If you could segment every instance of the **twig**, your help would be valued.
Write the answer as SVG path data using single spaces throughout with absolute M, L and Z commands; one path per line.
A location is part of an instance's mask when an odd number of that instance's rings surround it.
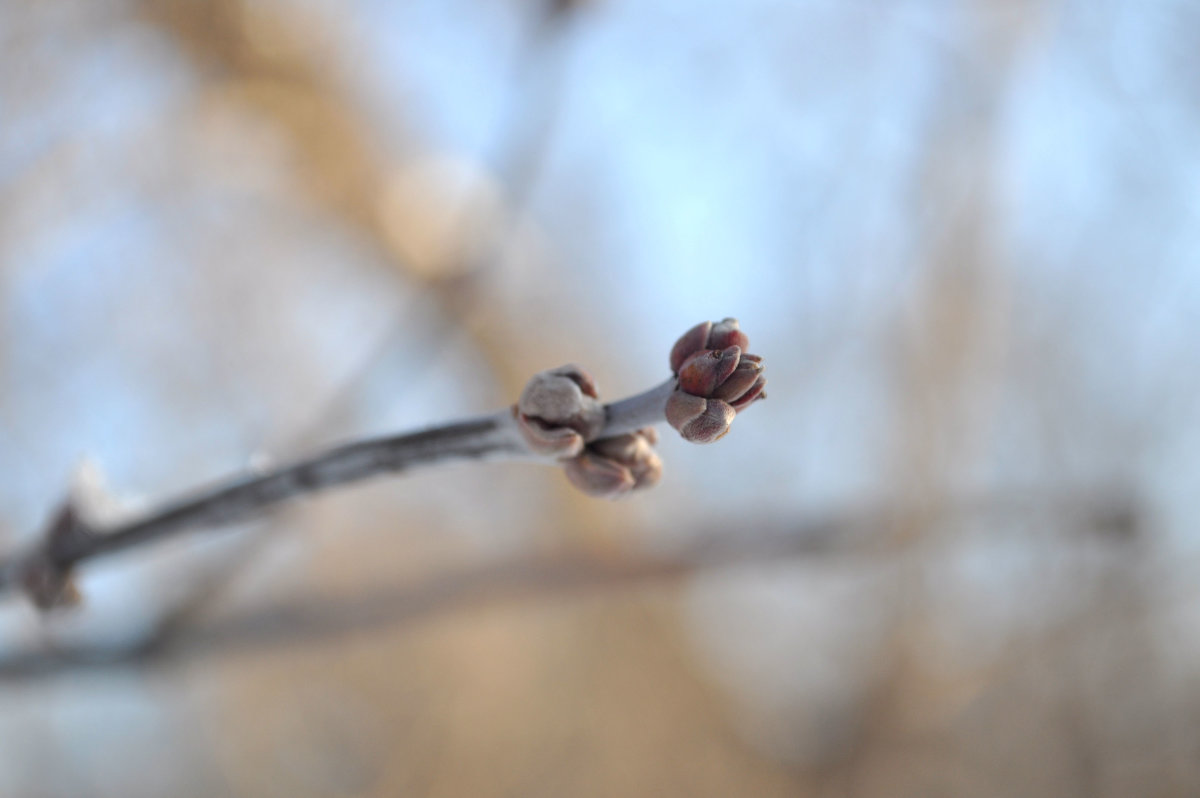
M 679 338 L 670 353 L 671 378 L 646 392 L 609 405 L 601 404 L 594 379 L 574 364 L 541 372 L 531 377 L 516 405 L 492 414 L 410 433 L 351 443 L 274 470 L 246 475 L 170 504 L 137 520 L 103 529 L 83 517 L 74 501 L 67 501 L 31 553 L 0 563 L 0 593 L 19 585 L 41 610 L 78 601 L 71 575 L 75 564 L 198 527 L 219 527 L 246 520 L 287 499 L 376 476 L 444 462 L 519 459 L 563 466 L 569 482 L 590 495 L 612 498 L 658 483 L 662 463 L 652 448 L 658 437 L 653 428 L 665 420 L 691 442 L 706 443 L 723 437 L 738 412 L 763 396 L 762 359 L 742 352 L 749 341 L 733 318 L 716 323 L 703 321 Z
M 288 499 L 385 474 L 394 474 L 425 466 L 462 461 L 522 460 L 554 465 L 559 461 L 554 456 L 535 453 L 519 431 L 515 406 L 489 415 L 442 425 L 407 434 L 370 439 L 341 446 L 266 473 L 239 477 L 168 505 L 144 517 L 106 530 L 95 529 L 71 513 L 57 519 L 58 534 L 52 535 L 41 552 L 55 568 L 65 572 L 78 563 L 197 528 L 215 528 L 247 520 Z M 673 378 L 650 390 L 605 407 L 605 424 L 599 438 L 613 437 L 665 421 L 664 406 L 676 382 Z M 0 563 L 0 591 L 11 589 L 22 580 L 26 558 Z
M 697 575 L 729 568 L 762 567 L 825 558 L 866 565 L 939 550 L 926 538 L 880 548 L 879 541 L 889 538 L 883 531 L 906 524 L 917 508 L 883 506 L 802 518 L 766 516 L 755 521 L 753 534 L 728 534 L 742 522 L 728 516 L 698 523 L 697 530 L 680 548 L 654 553 L 633 551 L 619 556 L 565 548 L 505 560 L 473 564 L 406 583 L 377 585 L 340 597 L 301 597 L 210 622 L 191 630 L 186 639 L 151 638 L 127 649 L 73 644 L 51 651 L 10 652 L 0 656 L 0 681 L 49 677 L 59 673 L 118 667 L 149 661 L 158 663 L 322 641 L 416 622 L 475 603 L 511 599 L 559 597 L 602 590 L 663 586 Z M 995 522 L 1046 512 L 1062 516 L 1061 533 L 1095 535 L 1108 545 L 1122 545 L 1128 541 L 1113 537 L 1107 523 L 1117 505 L 1100 491 L 1038 496 L 994 494 L 952 501 L 944 509 L 949 518 L 987 518 Z M 1192 600 L 1192 595 L 1167 596 L 1170 601 Z

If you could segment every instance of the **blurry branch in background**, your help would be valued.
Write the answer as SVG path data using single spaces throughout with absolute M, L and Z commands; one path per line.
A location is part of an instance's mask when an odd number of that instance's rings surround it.
M 570 482 L 589 495 L 613 499 L 657 483 L 662 465 L 653 449 L 655 425 L 666 421 L 691 442 L 708 443 L 726 435 L 736 414 L 765 395 L 762 358 L 742 352 L 749 342 L 734 319 L 697 324 L 676 342 L 668 359 L 674 376 L 646 392 L 606 405 L 601 402 L 593 378 L 575 365 L 540 372 L 530 379 L 516 404 L 493 414 L 412 433 L 351 443 L 291 465 L 237 479 L 187 500 L 170 504 L 138 520 L 106 529 L 95 528 L 72 500 L 66 504 L 32 552 L 0 565 L 0 590 L 20 586 L 41 610 L 74 603 L 78 598 L 70 578 L 73 567 L 80 562 L 197 528 L 223 526 L 255 516 L 270 506 L 301 495 L 387 473 L 396 473 L 427 465 L 461 460 L 526 459 L 563 466 Z
M 125 666 L 132 662 L 187 658 L 324 641 L 332 637 L 386 629 L 471 605 L 513 598 L 535 600 L 599 590 L 621 590 L 668 585 L 691 577 L 723 570 L 831 558 L 881 565 L 903 556 L 936 550 L 929 538 L 899 540 L 886 532 L 908 527 L 914 508 L 895 507 L 815 517 L 805 520 L 757 518 L 752 534 L 731 534 L 729 529 L 743 529 L 741 520 L 708 521 L 695 529 L 688 542 L 664 553 L 615 556 L 565 547 L 556 552 L 483 564 L 409 584 L 376 587 L 348 596 L 293 601 L 197 626 L 178 639 L 152 638 L 128 650 L 78 646 L 50 651 L 17 653 L 0 659 L 0 678 L 41 678 L 66 670 Z M 1055 536 L 1079 536 L 1122 551 L 1140 538 L 1139 510 L 1133 505 L 1098 491 L 1078 494 L 987 496 L 947 503 L 940 508 L 938 523 L 949 524 L 977 521 L 999 522 L 1044 517 L 1054 520 Z
M 274 122 L 301 156 L 295 159 L 310 196 L 373 243 L 404 276 L 419 287 L 413 307 L 437 306 L 441 312 L 421 326 L 424 338 L 416 348 L 432 364 L 437 345 L 463 334 L 479 352 L 505 391 L 518 391 L 523 372 L 506 348 L 491 342 L 504 340 L 501 318 L 481 319 L 480 284 L 502 262 L 522 220 L 524 208 L 538 180 L 560 101 L 562 43 L 582 1 L 553 0 L 541 6 L 517 76 L 521 84 L 501 125 L 492 168 L 506 190 L 505 227 L 483 236 L 481 212 L 471 196 L 462 197 L 459 207 L 421 207 L 421 219 L 396 218 L 416 210 L 389 201 L 389 183 L 396 175 L 385 154 L 370 144 L 370 124 L 330 76 L 340 49 L 312 47 L 313 40 L 329 35 L 328 20 L 305 19 L 303 12 L 239 0 L 221 0 L 200 4 L 142 0 L 137 14 L 172 36 L 220 89 L 222 98 L 249 104 L 255 112 Z M 247 567 L 278 525 L 274 524 L 243 534 L 234 549 L 200 575 L 186 597 L 164 612 L 157 625 L 156 637 L 175 635 Z M 400 320 L 386 332 L 305 431 L 284 437 L 284 452 L 308 449 L 324 436 L 346 401 L 399 339 L 411 344 L 410 325 Z M 426 228 L 429 213 L 450 214 L 450 220 L 434 220 L 444 239 L 432 255 L 437 262 L 418 265 L 411 261 L 412 243 L 405 240 L 406 230 Z
M 399 171 L 385 151 L 371 142 L 373 124 L 337 82 L 337 48 L 319 46 L 338 31 L 329 20 L 312 18 L 264 3 L 224 0 L 198 4 L 143 0 L 138 7 L 140 16 L 173 36 L 220 91 L 220 100 L 249 107 L 277 127 L 297 153 L 293 161 L 310 196 L 377 248 L 394 267 L 425 290 L 421 304 L 435 303 L 443 313 L 445 328 L 467 336 L 509 394 L 521 390 L 523 370 L 505 345 L 503 331 L 487 326 L 505 323 L 493 316 L 481 321 L 475 296 L 478 281 L 504 256 L 505 232 L 490 237 L 489 246 L 478 249 L 483 223 L 469 197 L 464 207 L 399 207 L 389 199 Z M 557 37 L 563 33 L 569 10 L 560 3 L 544 9 L 554 24 L 542 24 L 530 41 L 529 91 L 518 93 L 511 120 L 505 123 L 493 172 L 504 179 L 508 217 L 515 223 L 537 177 L 557 106 L 557 65 L 540 63 L 543 56 L 553 56 Z M 449 231 L 432 255 L 434 263 L 417 263 L 412 254 L 424 248 L 409 235 L 428 235 L 418 227 L 432 225 Z M 450 224 L 427 216 L 438 212 L 451 215 Z M 405 213 L 420 212 L 422 219 L 395 218 Z
M 896 544 L 925 545 L 938 526 L 932 522 L 952 499 L 958 474 L 970 469 L 995 420 L 987 392 L 1001 371 L 1006 294 L 992 229 L 1002 193 L 997 169 L 1004 159 L 996 137 L 1013 77 L 1041 15 L 1031 6 L 1018 14 L 995 0 L 973 0 L 962 6 L 978 51 L 976 57 L 955 60 L 955 69 L 946 69 L 942 100 L 925 122 L 927 146 L 919 165 L 920 205 L 931 212 L 918 217 L 914 288 L 915 312 L 902 324 L 894 359 L 900 374 L 895 402 L 895 483 L 901 495 L 923 497 L 926 501 L 908 519 L 891 530 Z M 898 609 L 888 616 L 887 646 L 881 656 L 891 664 L 886 678 L 875 688 L 861 710 L 862 735 L 847 757 L 854 768 L 862 756 L 884 745 L 878 736 L 900 723 L 906 697 L 921 693 L 927 659 L 923 633 L 939 608 L 928 576 L 920 561 L 902 560 L 889 598 Z M 1119 528 L 1133 528 L 1106 504 L 1098 527 L 1111 539 L 1125 539 Z

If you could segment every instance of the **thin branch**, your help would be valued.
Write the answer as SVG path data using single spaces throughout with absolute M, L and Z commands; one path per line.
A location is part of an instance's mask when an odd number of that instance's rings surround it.
M 517 427 L 515 408 L 507 408 L 493 414 L 434 427 L 412 433 L 376 438 L 347 444 L 268 472 L 242 476 L 165 506 L 135 521 L 97 530 L 67 510 L 52 526 L 52 532 L 35 555 L 42 558 L 40 564 L 64 575 L 77 563 L 194 529 L 222 527 L 257 516 L 269 508 L 293 498 L 385 474 L 396 474 L 420 467 L 452 462 L 515 459 L 555 465 L 560 461 L 551 456 L 534 453 Z M 655 388 L 605 407 L 605 425 L 597 438 L 612 437 L 665 421 L 664 405 L 675 384 L 673 377 Z M 28 579 L 30 557 L 0 562 L 0 593 Z
M 0 592 L 19 585 L 41 610 L 78 602 L 71 571 L 80 562 L 199 527 L 219 527 L 248 519 L 290 498 L 382 474 L 456 460 L 524 459 L 562 466 L 570 483 L 595 497 L 616 498 L 657 484 L 663 464 L 652 448 L 658 437 L 652 428 L 665 420 L 687 440 L 705 444 L 723 437 L 738 412 L 765 396 L 762 357 L 743 352 L 749 340 L 733 317 L 717 322 L 704 321 L 684 333 L 669 353 L 673 377 L 642 394 L 608 405 L 601 403 L 593 378 L 574 364 L 539 372 L 529 380 L 516 404 L 493 414 L 410 433 L 352 443 L 275 470 L 243 476 L 164 507 L 136 521 L 103 528 L 82 517 L 75 501 L 67 500 L 34 547 L 26 556 L 0 562 Z
M 590 592 L 665 587 L 694 576 L 730 568 L 769 567 L 784 563 L 836 558 L 846 563 L 877 564 L 905 556 L 924 556 L 940 550 L 926 535 L 895 546 L 878 546 L 886 530 L 906 525 L 917 508 L 883 506 L 821 516 L 758 518 L 752 535 L 728 533 L 744 522 L 732 518 L 708 519 L 680 548 L 654 553 L 640 551 L 604 556 L 567 547 L 512 559 L 468 565 L 412 582 L 378 585 L 339 597 L 300 597 L 208 622 L 179 639 L 150 638 L 126 649 L 72 643 L 54 650 L 0 653 L 0 681 L 51 677 L 58 673 L 128 666 L 151 661 L 158 663 L 307 644 L 419 622 L 481 602 L 559 598 Z M 1064 535 L 1085 535 L 1111 546 L 1124 546 L 1132 540 L 1112 534 L 1111 518 L 1138 513 L 1100 490 L 1039 496 L 993 494 L 957 500 L 944 507 L 945 519 L 985 518 L 1000 521 L 1046 513 L 1062 518 L 1056 527 Z M 1171 603 L 1194 599 L 1188 592 L 1164 597 Z M 989 537 L 1006 524 L 990 525 Z M 1019 525 L 1016 534 L 1029 534 Z
M 601 437 L 611 437 L 635 432 L 641 428 L 654 426 L 665 420 L 664 411 L 667 401 L 675 389 L 676 380 L 671 378 L 654 388 L 640 394 L 610 404 L 605 407 L 605 426 Z

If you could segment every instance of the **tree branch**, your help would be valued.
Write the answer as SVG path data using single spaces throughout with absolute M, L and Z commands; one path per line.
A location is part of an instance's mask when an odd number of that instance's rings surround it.
M 410 433 L 353 442 L 264 473 L 244 475 L 166 505 L 137 520 L 98 530 L 70 511 L 58 516 L 43 547 L 34 553 L 46 561 L 38 564 L 65 573 L 78 563 L 194 529 L 222 527 L 252 518 L 272 507 L 293 498 L 385 474 L 395 474 L 426 466 L 463 461 L 523 460 L 555 465 L 559 462 L 554 456 L 535 453 L 518 430 L 515 406 L 485 416 L 454 422 Z M 666 421 L 663 408 L 675 382 L 673 378 L 648 391 L 604 407 L 605 425 L 597 438 L 613 437 Z M 28 590 L 32 556 L 0 561 L 0 593 L 23 583 Z
M 755 520 L 753 534 L 744 534 L 744 519 L 729 517 L 695 520 L 689 540 L 675 548 L 656 552 L 634 551 L 604 554 L 567 547 L 503 560 L 463 565 L 453 570 L 409 581 L 372 585 L 343 596 L 300 596 L 211 621 L 190 631 L 185 639 L 148 638 L 127 649 L 69 643 L 52 651 L 0 652 L 0 682 L 49 677 L 66 672 L 216 656 L 225 653 L 293 646 L 390 628 L 422 620 L 478 602 L 555 598 L 593 591 L 661 586 L 725 568 L 774 567 L 781 563 L 830 558 L 868 568 L 904 556 L 935 556 L 943 545 L 961 545 L 962 537 L 931 545 L 928 537 L 880 547 L 880 540 L 896 539 L 886 531 L 908 526 L 912 517 L 924 518 L 923 524 L 986 518 L 989 537 L 1006 528 L 1019 536 L 1028 534 L 1029 525 L 1007 523 L 1017 519 L 1054 516 L 1054 531 L 1068 539 L 1081 535 L 1106 546 L 1126 547 L 1139 539 L 1142 515 L 1133 499 L 1109 488 L 1030 495 L 999 493 L 949 500 L 934 521 L 916 507 L 886 505 L 805 517 L 765 516 Z M 1191 595 L 1164 596 L 1169 601 L 1192 600 Z
M 563 466 L 569 482 L 590 495 L 613 499 L 658 483 L 662 463 L 653 448 L 658 436 L 653 427 L 666 420 L 688 441 L 707 444 L 725 435 L 737 413 L 765 395 L 762 358 L 744 352 L 749 340 L 733 318 L 702 323 L 682 335 L 670 352 L 671 378 L 644 393 L 607 405 L 600 402 L 595 381 L 579 366 L 569 365 L 540 372 L 530 379 L 516 404 L 493 414 L 408 433 L 350 443 L 273 470 L 245 475 L 166 505 L 140 519 L 102 529 L 83 516 L 76 502 L 68 499 L 31 552 L 0 563 L 0 594 L 19 585 L 41 610 L 72 603 L 79 599 L 70 576 L 78 563 L 197 528 L 216 528 L 251 518 L 288 499 L 380 475 L 444 462 L 519 459 Z

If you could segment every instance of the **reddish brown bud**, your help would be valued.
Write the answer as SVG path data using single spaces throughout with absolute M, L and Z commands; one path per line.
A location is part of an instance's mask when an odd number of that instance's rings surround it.
M 752 388 L 757 380 L 762 379 L 761 375 L 763 370 L 761 363 L 742 357 L 736 368 L 729 377 L 712 391 L 712 396 L 735 404 Z
M 719 439 L 726 433 L 734 416 L 757 399 L 765 397 L 762 357 L 744 352 L 749 340 L 740 329 L 736 319 L 727 318 L 717 323 L 703 322 L 685 333 L 675 344 L 670 355 L 671 366 L 678 376 L 677 389 L 667 402 L 666 415 L 668 422 L 688 440 L 703 443 Z
M 670 366 L 673 373 L 678 373 L 684 361 L 694 353 L 707 347 L 707 343 L 710 331 L 712 327 L 712 322 L 706 321 L 693 327 L 681 336 L 675 344 L 670 354 Z
M 744 351 L 749 345 L 748 337 L 740 330 L 737 320 L 732 318 L 726 318 L 720 322 L 703 322 L 690 329 L 675 343 L 670 355 L 670 365 L 672 372 L 678 373 L 686 360 L 700 350 L 724 350 L 735 345 Z
M 720 399 L 700 397 L 677 390 L 668 399 L 666 406 L 666 416 L 668 421 L 686 440 L 697 443 L 709 443 L 719 439 L 727 433 L 736 413 L 730 404 Z
M 741 331 L 737 320 L 728 316 L 719 323 L 714 324 L 709 334 L 706 348 L 713 349 L 725 349 L 735 345 L 744 351 L 749 345 L 748 337 Z
M 661 475 L 662 466 L 661 461 L 653 447 L 658 439 L 657 432 L 651 427 L 641 429 L 634 433 L 610 437 L 596 441 L 587 448 L 597 454 L 619 463 L 630 470 L 634 478 L 634 488 L 638 489 L 652 486 L 657 483 Z
M 761 395 L 766 382 L 760 357 L 741 353 L 739 347 L 732 346 L 724 350 L 702 350 L 689 357 L 679 371 L 678 389 L 684 393 L 699 397 L 719 399 L 733 406 L 736 411 L 742 410 Z M 676 412 L 683 412 L 681 406 Z
M 652 445 L 658 439 L 652 429 L 646 428 L 633 433 L 606 438 L 590 443 L 582 454 L 566 462 L 564 471 L 572 484 L 590 495 L 607 498 L 619 498 L 634 490 L 651 487 L 659 481 L 663 465 Z
M 527 384 L 517 404 L 518 427 L 533 452 L 561 457 L 573 457 L 579 454 L 587 441 L 593 439 L 603 429 L 605 418 L 604 407 L 599 400 L 595 384 L 589 375 L 577 366 L 569 365 L 537 373 Z
M 740 412 L 756 400 L 766 398 L 765 388 L 766 382 L 766 377 L 759 374 L 750 388 L 741 396 L 731 403 L 736 412 Z
M 606 498 L 615 498 L 626 494 L 633 489 L 635 482 L 630 470 L 613 461 L 595 454 L 588 450 L 578 456 L 567 461 L 564 468 L 568 480 L 576 487 L 589 495 Z
M 701 350 L 693 354 L 684 362 L 679 371 L 679 388 L 687 393 L 699 396 L 709 397 L 714 395 L 714 391 L 725 383 L 738 367 L 741 353 L 740 347 L 734 346 L 723 350 Z

